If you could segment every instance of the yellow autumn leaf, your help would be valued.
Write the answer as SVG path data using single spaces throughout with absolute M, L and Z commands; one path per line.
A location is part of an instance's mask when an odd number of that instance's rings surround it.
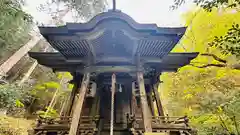
M 183 93 L 188 93 L 189 90 L 185 89 L 184 91 L 183 89 Z
M 72 84 L 68 84 L 67 88 L 68 86 L 68 90 L 69 88 L 71 91 L 71 88 L 72 90 L 74 85 Z
M 188 94 L 184 96 L 183 99 L 188 100 L 193 98 L 193 95 L 192 94 Z
M 193 111 L 191 107 L 188 108 L 188 109 L 191 113 Z
M 17 107 L 20 107 L 18 108 L 23 107 L 24 107 L 24 105 L 21 101 L 17 99 L 15 103 Z
M 70 72 L 65 72 L 63 75 L 63 77 L 70 79 L 72 79 L 72 76 Z
M 58 79 L 62 79 L 63 76 L 62 73 L 58 73 L 57 76 Z
M 219 113 L 223 112 L 223 110 L 221 106 L 218 106 L 217 109 L 218 114 Z
M 227 73 L 226 70 L 222 69 L 220 69 L 217 71 L 216 78 L 220 79 L 224 77 L 224 75 L 225 77 Z
M 43 84 L 48 88 L 60 88 L 60 84 L 56 82 L 47 82 Z

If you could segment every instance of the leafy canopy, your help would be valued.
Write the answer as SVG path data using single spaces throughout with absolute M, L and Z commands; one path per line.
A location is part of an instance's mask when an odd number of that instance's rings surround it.
M 0 58 L 1 58 L 7 53 L 15 50 L 19 48 L 23 43 L 27 41 L 26 39 L 28 39 L 28 34 L 31 27 L 30 27 L 32 23 L 32 17 L 28 14 L 24 12 L 21 8 L 22 4 L 21 5 L 21 1 L 17 0 L 0 0 L 0 47 Z
M 107 4 L 107 0 L 51 0 L 44 4 L 42 4 L 40 5 L 39 10 L 47 13 L 51 16 L 54 21 L 55 19 L 55 25 L 61 25 L 65 22 L 63 22 L 63 18 L 66 14 L 71 15 L 72 15 L 72 17 L 75 22 L 79 22 L 79 21 L 83 22 L 87 21 L 92 18 L 96 15 L 106 10 Z
M 217 8 L 223 7 L 232 8 L 239 8 L 240 6 L 240 0 L 194 0 L 194 3 L 207 11 L 212 11 L 212 9 Z M 172 8 L 175 9 L 184 4 L 186 0 L 174 0 L 174 4 L 173 4 Z
M 199 55 L 196 59 L 191 62 L 192 65 L 186 66 L 182 68 L 176 73 L 164 73 L 162 76 L 163 83 L 161 88 L 163 102 L 166 112 L 171 115 L 189 115 L 191 120 L 191 125 L 198 129 L 198 134 L 202 135 L 223 134 L 237 134 L 237 127 L 240 123 L 239 106 L 240 93 L 239 82 L 240 70 L 231 68 L 229 65 L 234 64 L 239 64 L 239 61 L 237 49 L 237 40 L 239 40 L 238 29 L 240 21 L 240 12 L 231 12 L 231 9 L 226 9 L 220 12 L 218 9 L 212 9 L 211 13 L 203 9 L 198 9 L 189 12 L 183 16 L 188 27 L 185 35 L 180 43 L 174 48 L 174 52 L 196 51 L 202 54 L 209 54 L 207 55 Z M 202 68 L 198 68 L 191 66 L 194 64 L 205 65 L 213 64 L 218 65 L 223 63 L 222 67 L 214 66 L 207 66 Z

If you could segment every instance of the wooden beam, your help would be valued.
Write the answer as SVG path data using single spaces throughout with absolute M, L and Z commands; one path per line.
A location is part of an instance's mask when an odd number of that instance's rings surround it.
M 78 127 L 80 122 L 80 118 L 82 110 L 83 104 L 85 97 L 86 93 L 90 78 L 90 73 L 86 73 L 85 75 L 84 73 L 83 79 L 81 84 L 81 88 L 79 90 L 79 97 L 77 101 L 75 109 L 74 109 L 72 121 L 69 133 L 69 135 L 77 135 Z
M 142 115 L 144 124 L 144 128 L 146 133 L 151 132 L 152 132 L 152 128 L 151 121 L 150 111 L 148 106 L 146 94 L 145 87 L 144 83 L 143 74 L 142 72 L 138 72 L 137 74 L 137 78 L 140 91 L 140 95 L 142 110 Z
M 158 111 L 158 115 L 160 116 L 164 116 L 164 113 L 162 105 L 160 98 L 160 96 L 158 90 L 158 84 L 160 83 L 158 83 L 154 86 L 153 87 L 154 96 L 155 98 Z
M 88 72 L 103 73 L 107 73 L 105 72 L 109 73 L 113 73 L 112 72 L 116 73 L 121 72 L 136 72 L 137 70 L 136 71 L 136 66 L 88 66 L 90 67 L 86 67 L 83 71 L 84 72 Z M 143 68 L 140 69 L 143 70 Z M 79 71 L 80 72 L 83 70 Z
M 127 83 L 131 82 L 135 80 L 133 79 L 129 77 L 130 78 L 124 77 L 126 78 L 118 78 L 117 81 L 118 84 L 129 84 Z M 107 78 L 105 79 L 106 78 L 102 78 L 103 82 L 103 84 L 107 84 L 111 85 L 111 80 Z M 144 83 L 147 84 L 151 84 L 151 80 L 149 79 L 144 79 Z

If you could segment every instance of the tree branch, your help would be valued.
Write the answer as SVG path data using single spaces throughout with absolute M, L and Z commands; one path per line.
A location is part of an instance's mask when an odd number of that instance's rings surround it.
M 202 65 L 198 66 L 200 65 L 188 64 L 194 67 L 201 68 L 214 67 L 229 67 L 233 69 L 240 70 L 240 63 L 231 65 L 223 64 L 208 64 Z
M 227 65 L 225 64 L 208 64 L 199 66 L 192 64 L 188 64 L 194 67 L 201 68 L 214 67 L 227 67 Z
M 227 62 L 227 61 L 219 57 L 214 54 L 206 53 L 200 54 L 203 56 L 210 56 L 214 58 L 214 59 L 218 61 L 226 64 Z

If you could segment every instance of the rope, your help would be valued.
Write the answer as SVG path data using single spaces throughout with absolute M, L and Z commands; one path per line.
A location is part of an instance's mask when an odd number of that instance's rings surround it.
M 114 120 L 114 97 L 115 93 L 116 79 L 116 75 L 114 74 L 112 74 L 112 82 L 111 93 L 112 91 L 111 96 L 111 116 L 110 131 L 110 135 L 113 135 L 113 128 L 114 124 L 113 126 L 114 122 L 113 124 Z

